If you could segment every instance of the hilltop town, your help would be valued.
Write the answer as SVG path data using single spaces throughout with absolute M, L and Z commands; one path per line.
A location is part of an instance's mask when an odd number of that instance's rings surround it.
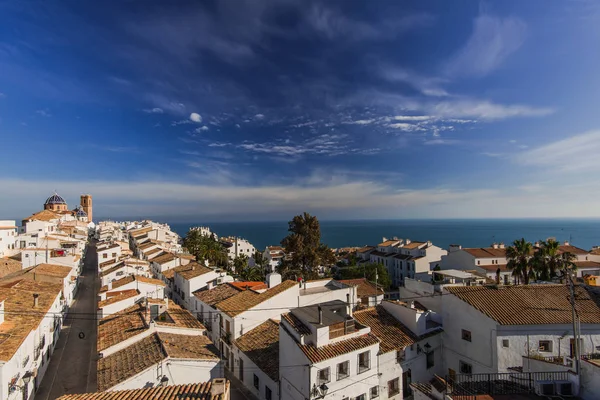
M 389 238 L 367 247 L 331 249 L 332 259 L 314 266 L 312 276 L 286 268 L 296 257 L 287 245 L 274 244 L 261 251 L 241 237 L 221 237 L 207 227 L 194 227 L 184 240 L 166 224 L 150 221 L 93 221 L 92 195 L 82 195 L 78 206 L 70 210 L 65 199 L 55 193 L 44 202 L 43 209 L 20 221 L 0 221 L 0 399 L 120 400 L 147 399 L 427 399 L 576 397 L 596 400 L 600 385 L 600 249 L 585 250 L 566 242 L 535 242 L 515 256 L 516 247 L 496 242 L 485 248 L 465 248 L 455 244 L 444 250 L 430 241 Z M 545 247 L 552 272 L 531 264 Z M 348 277 L 343 271 L 351 268 L 364 275 Z

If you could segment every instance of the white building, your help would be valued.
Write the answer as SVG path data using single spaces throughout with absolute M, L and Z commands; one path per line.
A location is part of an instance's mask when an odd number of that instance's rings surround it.
M 165 283 L 161 280 L 154 279 L 136 275 L 128 275 L 118 280 L 110 282 L 106 285 L 102 286 L 99 292 L 99 297 L 101 301 L 106 300 L 108 293 L 116 291 L 124 291 L 134 289 L 139 291 L 143 297 L 159 299 L 163 299 L 165 296 Z
M 236 237 L 221 237 L 219 241 L 224 247 L 227 251 L 229 260 L 232 261 L 237 257 L 244 255 L 251 259 L 256 251 L 255 247 L 247 240 L 242 238 Z
M 0 258 L 13 255 L 15 250 L 16 242 L 17 231 L 16 222 L 13 220 L 0 220 Z
M 13 282 L 9 284 L 4 284 L 0 292 L 0 334 L 2 341 L 0 348 L 0 398 L 8 400 L 17 400 L 33 397 L 35 387 L 39 386 L 45 373 L 62 325 L 62 310 L 61 293 L 64 288 L 61 284 L 42 282 L 26 279 Z
M 474 287 L 458 286 L 445 287 L 442 304 L 443 312 L 445 361 L 450 375 L 454 374 L 489 373 L 506 372 L 511 368 L 522 366 L 522 356 L 550 357 L 551 356 L 572 357 L 574 343 L 569 288 L 564 285 L 545 285 L 486 287 L 478 286 Z M 581 354 L 590 354 L 598 351 L 600 340 L 600 307 L 584 287 L 576 286 L 576 305 L 579 314 L 581 330 Z
M 440 263 L 442 258 L 448 252 L 434 245 L 429 241 L 423 242 L 397 238 L 389 239 L 384 238 L 383 242 L 377 245 L 376 250 L 369 251 L 369 261 L 373 263 L 379 263 L 383 265 L 387 268 L 393 286 L 401 286 L 404 282 L 404 278 L 414 278 L 415 274 L 427 272 L 431 270 Z
M 280 246 L 268 246 L 263 253 L 263 257 L 265 261 L 265 268 L 270 272 L 275 272 L 285 257 L 285 250 Z
M 193 292 L 207 286 L 208 282 L 215 281 L 219 278 L 223 278 L 225 274 L 215 268 L 209 268 L 192 261 L 191 263 L 177 267 L 173 269 L 174 273 L 173 280 L 174 284 L 172 297 L 176 303 L 182 305 L 185 309 L 194 311 L 195 307 L 195 302 Z M 229 277 L 232 282 L 233 278 Z
M 322 395 L 326 399 L 361 398 L 374 398 L 373 393 L 380 394 L 377 360 L 380 343 L 369 327 L 362 325 L 352 318 L 350 308 L 346 303 L 336 301 L 330 303 L 293 309 L 290 313 L 283 315 L 279 331 L 279 351 L 281 398 L 302 400 Z M 394 395 L 399 394 L 399 376 L 390 385 Z
M 128 290 L 118 291 L 120 290 L 106 292 L 105 299 L 98 302 L 97 309 L 97 314 L 98 320 L 120 312 L 132 306 L 136 303 L 141 301 L 144 297 L 140 291 L 136 289 L 126 289 Z
M 124 348 L 98 360 L 98 390 L 103 391 L 128 390 L 161 386 L 168 384 L 178 385 L 185 384 L 193 384 L 200 381 L 208 381 L 212 379 L 222 377 L 223 372 L 220 366 L 219 356 L 215 347 L 207 337 L 201 334 L 197 335 L 156 332 Z

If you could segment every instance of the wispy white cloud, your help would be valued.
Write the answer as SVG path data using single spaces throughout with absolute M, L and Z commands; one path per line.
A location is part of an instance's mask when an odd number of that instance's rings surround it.
M 187 119 L 184 120 L 174 121 L 171 122 L 171 126 L 176 126 L 181 125 L 192 124 L 193 122 L 191 120 Z
M 501 18 L 483 14 L 475 18 L 472 34 L 463 48 L 452 58 L 447 67 L 447 73 L 452 75 L 479 76 L 486 75 L 500 66 L 506 58 L 520 48 L 526 38 L 527 26 L 521 19 L 515 17 Z
M 400 18 L 379 20 L 376 24 L 350 18 L 339 11 L 322 4 L 313 4 L 306 15 L 305 19 L 306 25 L 315 32 L 331 40 L 337 39 L 350 40 L 362 40 L 385 39 L 393 38 L 406 31 L 431 24 L 435 18 L 432 15 L 424 13 L 408 14 Z
M 459 141 L 458 140 L 448 139 L 436 138 L 434 139 L 427 140 L 423 141 L 424 145 L 451 145 L 459 143 Z
M 569 172 L 586 172 L 597 173 L 600 169 L 600 157 L 596 156 L 600 153 L 600 130 L 594 130 L 588 132 L 576 135 L 546 144 L 524 152 L 519 153 L 513 158 L 521 165 L 540 167 L 556 171 Z
M 5 98 L 6 96 L 4 93 L 0 92 L 0 98 Z
M 467 98 L 462 98 L 449 101 L 443 101 L 424 104 L 423 108 L 435 116 L 447 118 L 471 118 L 479 120 L 498 120 L 519 117 L 537 117 L 550 115 L 556 111 L 552 108 L 546 107 L 535 107 L 515 104 L 507 105 L 495 103 L 491 101 Z
M 194 112 L 190 114 L 189 119 L 193 122 L 197 123 L 201 123 L 202 122 L 202 118 L 200 114 Z
M 421 126 L 416 124 L 404 123 L 393 123 L 393 124 L 386 125 L 391 128 L 396 129 L 407 132 L 419 131 L 423 131 L 427 129 Z
M 377 121 L 377 119 L 363 119 L 361 120 L 349 121 L 348 124 L 363 125 L 368 125 L 373 123 Z
M 146 113 L 159 114 L 160 114 L 164 113 L 163 109 L 156 107 L 150 109 L 146 109 L 142 110 Z
M 44 110 L 37 110 L 36 113 L 41 116 L 44 117 L 50 117 L 53 115 L 49 112 L 50 111 L 46 109 Z
M 393 119 L 399 121 L 427 121 L 432 119 L 434 117 L 423 115 L 421 116 L 394 116 Z
M 265 118 L 265 115 L 258 113 L 260 114 L 257 114 L 253 117 L 257 120 L 261 120 Z
M 205 132 L 209 130 L 209 127 L 205 125 L 204 126 L 196 128 L 194 131 L 197 133 L 201 133 Z
M 439 97 L 448 96 L 448 92 L 442 87 L 442 84 L 448 82 L 444 79 L 435 77 L 429 77 L 423 76 L 417 73 L 401 67 L 388 65 L 382 65 L 378 67 L 378 74 L 384 79 L 390 82 L 401 82 L 411 86 L 423 94 L 427 96 Z

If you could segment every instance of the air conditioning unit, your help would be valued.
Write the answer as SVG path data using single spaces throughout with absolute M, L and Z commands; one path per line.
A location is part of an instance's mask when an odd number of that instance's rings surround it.
M 536 389 L 536 393 L 537 395 L 546 396 L 552 396 L 556 394 L 554 382 L 550 381 L 541 381 L 537 383 Z
M 572 396 L 574 395 L 573 390 L 573 383 L 569 381 L 560 381 L 555 383 L 555 390 L 557 394 L 564 396 Z

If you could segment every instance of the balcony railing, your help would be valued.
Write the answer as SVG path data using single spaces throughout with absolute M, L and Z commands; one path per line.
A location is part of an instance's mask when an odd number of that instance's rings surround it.
M 231 332 L 221 331 L 221 338 L 225 343 L 230 344 L 231 344 Z
M 457 395 L 501 395 L 530 394 L 535 393 L 536 386 L 536 382 L 551 381 L 568 381 L 572 373 L 568 371 L 561 371 L 557 372 L 542 372 L 508 373 L 474 374 L 460 374 L 446 377 L 447 385 L 447 393 Z

